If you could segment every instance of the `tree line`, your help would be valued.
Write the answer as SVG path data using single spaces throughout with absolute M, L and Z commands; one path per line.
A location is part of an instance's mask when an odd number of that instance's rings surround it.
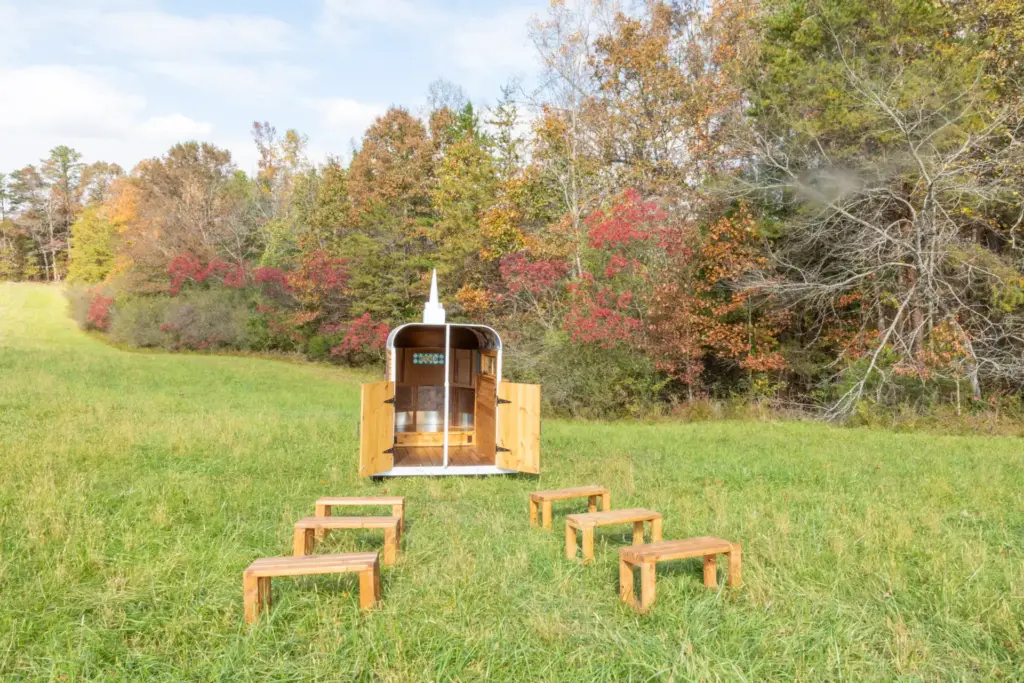
M 182 143 L 126 173 L 113 164 L 84 165 L 75 150 L 57 146 L 42 163 L 1 176 L 0 277 L 66 280 L 83 285 L 72 305 L 80 322 L 129 345 L 288 351 L 352 364 L 376 360 L 389 325 L 416 320 L 435 266 L 451 319 L 487 322 L 502 330 L 510 349 L 509 373 L 545 384 L 546 401 L 558 411 L 591 416 L 637 414 L 706 397 L 738 397 L 810 406 L 837 420 L 864 410 L 955 406 L 957 411 L 1019 402 L 1024 381 L 1024 89 L 1024 11 L 1015 0 L 784 0 L 648 1 L 624 8 L 608 0 L 569 6 L 558 1 L 530 26 L 540 65 L 537 90 L 508 86 L 494 107 L 478 107 L 449 82 L 433 85 L 424 117 L 393 107 L 369 126 L 352 158 L 310 163 L 304 135 L 260 121 L 251 130 L 260 161 L 253 176 L 237 170 L 228 152 L 203 142 Z

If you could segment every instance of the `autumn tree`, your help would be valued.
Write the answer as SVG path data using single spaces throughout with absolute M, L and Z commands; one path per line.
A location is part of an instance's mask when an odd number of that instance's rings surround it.
M 114 269 L 117 250 L 117 228 L 107 217 L 104 207 L 94 205 L 83 210 L 71 229 L 70 256 L 68 282 L 90 284 L 102 282 Z
M 981 396 L 986 382 L 1019 384 L 1024 378 L 1022 319 L 1024 296 L 1020 245 L 1014 241 L 1013 225 L 994 217 L 1020 215 L 1020 142 L 1024 110 L 1018 98 L 996 99 L 983 53 L 955 27 L 955 17 L 938 4 L 886 0 L 879 16 L 877 3 L 826 0 L 782 0 L 770 3 L 764 20 L 761 68 L 752 76 L 753 125 L 748 141 L 751 170 L 741 176 L 740 191 L 765 203 L 763 208 L 781 228 L 771 253 L 773 269 L 783 280 L 764 279 L 755 286 L 783 298 L 784 304 L 811 315 L 809 334 L 817 338 L 843 308 L 855 314 L 847 343 L 839 348 L 843 383 L 829 415 L 846 417 L 864 397 L 887 402 L 908 398 L 900 389 L 900 374 L 925 375 L 923 359 L 952 337 L 959 351 L 956 363 L 975 398 Z
M 81 162 L 82 155 L 72 148 L 62 145 L 52 149 L 47 159 L 42 161 L 41 172 L 58 206 L 60 225 L 55 228 L 55 232 L 66 237 L 75 218 L 78 208 L 79 191 L 83 166 Z
M 7 220 L 10 209 L 11 195 L 10 181 L 7 173 L 0 173 L 0 221 Z
M 50 191 L 45 179 L 37 167 L 31 165 L 12 172 L 10 189 L 11 205 L 15 217 L 14 221 L 17 227 L 32 240 L 33 248 L 29 260 L 39 260 L 43 276 L 48 279 L 59 280 L 61 276 L 60 254 L 65 245 L 60 231 L 61 221 L 61 207 L 58 197 Z
M 124 176 L 124 171 L 118 164 L 106 162 L 95 162 L 82 168 L 78 196 L 79 203 L 92 204 L 102 204 L 111 198 L 113 182 Z
M 489 138 L 482 132 L 478 118 L 471 104 L 467 103 L 454 119 L 446 132 L 450 141 L 437 163 L 436 182 L 430 193 L 432 204 L 437 215 L 429 235 L 437 247 L 437 262 L 448 286 L 480 287 L 493 276 L 493 266 L 488 269 L 488 261 L 481 258 L 485 249 L 485 235 L 480 228 L 481 215 L 494 203 L 498 180 L 496 164 L 489 151 Z
M 32 258 L 33 248 L 32 240 L 19 226 L 9 219 L 0 220 L 0 280 L 7 280 L 16 281 L 30 279 L 37 275 L 38 269 Z
M 251 259 L 258 255 L 259 242 L 247 213 L 246 179 L 237 173 L 229 152 L 206 143 L 189 142 L 176 144 L 164 156 L 141 162 L 133 174 L 136 179 L 135 215 L 125 235 L 125 245 L 135 276 L 155 284 L 165 282 L 167 266 L 174 257 L 183 254 L 192 254 L 206 262 L 218 257 L 235 262 Z
M 297 224 L 304 226 L 305 231 L 297 236 L 302 248 L 324 251 L 331 254 L 340 254 L 342 242 L 356 219 L 348 190 L 348 171 L 337 157 L 331 157 L 318 169 L 303 176 L 298 180 L 296 196 L 303 199 L 296 204 Z
M 361 308 L 355 313 L 370 312 L 378 319 L 406 319 L 414 313 L 417 299 L 424 287 L 422 276 L 430 262 L 425 256 L 430 246 L 428 234 L 433 215 L 429 192 L 433 181 L 433 147 L 423 123 L 403 109 L 392 108 L 367 130 L 360 149 L 353 159 L 347 174 L 347 188 L 354 212 L 354 225 L 342 241 L 341 254 L 349 260 L 351 276 L 350 284 Z
M 593 42 L 607 26 L 614 11 L 614 3 L 602 1 L 571 6 L 566 3 L 552 3 L 547 16 L 536 20 L 531 27 L 531 37 L 542 64 L 542 87 L 530 98 L 537 111 L 532 149 L 535 161 L 559 198 L 564 219 L 559 226 L 559 233 L 567 244 L 575 275 L 580 276 L 583 271 L 583 254 L 586 242 L 585 216 L 597 206 L 607 186 L 603 178 L 598 145 L 588 118 L 597 89 L 597 84 L 589 59 L 593 52 Z
M 488 112 L 487 123 L 493 130 L 489 138 L 489 142 L 499 180 L 508 181 L 522 169 L 526 144 L 518 130 L 522 122 L 519 107 L 514 100 L 514 89 L 510 86 L 504 86 L 502 90 L 502 95 L 497 105 Z
M 651 2 L 640 16 L 618 12 L 608 33 L 598 36 L 588 57 L 596 82 L 587 116 L 604 167 L 614 175 L 617 187 L 632 187 L 646 197 L 658 197 L 662 205 L 672 209 L 671 203 L 683 201 L 692 210 L 695 196 L 714 172 L 732 162 L 727 145 L 729 127 L 735 123 L 743 105 L 742 70 L 754 53 L 754 38 L 748 23 L 749 7 L 740 0 L 724 0 L 708 4 L 697 2 Z

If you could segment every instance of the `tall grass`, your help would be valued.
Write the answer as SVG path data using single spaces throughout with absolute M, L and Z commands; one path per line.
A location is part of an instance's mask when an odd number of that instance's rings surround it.
M 1024 443 L 1015 439 L 904 434 L 793 423 L 721 422 L 674 424 L 545 422 L 541 479 L 505 477 L 390 480 L 377 484 L 356 478 L 358 377 L 335 368 L 220 356 L 125 353 L 80 334 L 65 314 L 59 289 L 33 285 L 0 285 L 0 679 L 65 679 L 475 680 L 774 680 L 1024 679 Z M 744 587 L 704 590 L 699 560 L 659 567 L 657 604 L 648 617 L 618 603 L 616 547 L 629 541 L 630 529 L 598 531 L 595 563 L 587 568 L 564 560 L 560 523 L 573 504 L 556 505 L 555 534 L 529 529 L 526 499 L 531 489 L 600 482 L 612 488 L 614 507 L 647 506 L 664 512 L 666 538 L 713 534 L 744 543 Z M 242 622 L 241 571 L 256 557 L 289 553 L 292 525 L 321 494 L 406 495 L 408 528 L 398 566 L 384 571 L 382 609 L 360 615 L 352 576 L 275 580 L 273 608 L 252 628 Z M 322 551 L 378 548 L 379 535 L 334 533 Z

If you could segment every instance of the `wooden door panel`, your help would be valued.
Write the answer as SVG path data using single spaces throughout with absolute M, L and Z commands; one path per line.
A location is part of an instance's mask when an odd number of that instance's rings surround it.
M 498 389 L 499 404 L 497 409 L 498 431 L 496 464 L 505 469 L 535 474 L 539 474 L 540 446 L 540 385 L 502 382 Z
M 476 399 L 474 425 L 476 437 L 476 445 L 482 458 L 490 464 L 495 463 L 496 445 L 496 401 L 497 397 L 494 376 L 478 375 L 475 388 Z
M 392 381 L 361 384 L 360 458 L 360 476 L 365 477 L 390 470 L 393 466 L 393 456 L 392 451 L 395 441 L 395 416 L 394 409 L 395 385 Z

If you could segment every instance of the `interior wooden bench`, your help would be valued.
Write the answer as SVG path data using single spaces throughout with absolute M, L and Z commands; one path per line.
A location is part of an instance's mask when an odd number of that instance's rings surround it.
M 258 559 L 243 572 L 243 592 L 245 619 L 249 623 L 255 622 L 262 610 L 271 607 L 271 579 L 275 577 L 347 573 L 354 572 L 359 574 L 359 592 L 360 608 L 367 609 L 373 607 L 381 598 L 378 556 L 377 552 L 363 552 L 301 557 L 279 557 Z
M 370 506 L 390 506 L 392 516 L 400 518 L 400 531 L 404 532 L 405 527 L 404 520 L 405 514 L 404 497 L 398 496 L 373 496 L 369 497 L 320 497 L 315 504 L 315 516 L 320 517 L 331 516 L 333 507 Z M 322 540 L 323 534 L 318 532 L 317 539 Z
M 741 582 L 742 546 L 723 539 L 712 537 L 699 537 L 682 540 L 666 541 L 620 548 L 620 598 L 640 611 L 647 611 L 655 600 L 655 567 L 658 562 L 698 557 L 703 557 L 704 583 L 707 587 L 717 587 L 717 576 L 716 555 L 721 554 L 728 556 L 729 582 L 730 587 L 738 587 Z M 635 598 L 633 583 L 633 568 L 639 566 L 641 573 L 641 598 L 638 604 Z
M 400 530 L 401 518 L 392 516 L 382 517 L 309 517 L 299 520 L 295 525 L 294 532 L 293 555 L 298 557 L 311 554 L 314 548 L 316 532 L 331 529 L 384 529 L 384 547 L 383 562 L 386 567 L 392 565 L 396 561 L 401 535 Z
M 576 530 L 582 531 L 582 550 L 584 563 L 590 562 L 594 555 L 594 528 L 602 526 L 633 523 L 633 545 L 642 544 L 644 540 L 644 522 L 650 522 L 652 541 L 662 541 L 662 517 L 661 513 L 641 508 L 626 509 L 567 515 L 566 520 L 566 558 L 575 560 L 577 544 Z
M 598 499 L 600 499 L 602 510 L 606 511 L 611 510 L 610 491 L 603 486 L 594 485 L 581 487 L 532 492 L 530 496 L 529 509 L 531 526 L 536 526 L 538 519 L 538 507 L 542 507 L 542 524 L 544 529 L 550 530 L 552 526 L 552 501 L 587 497 L 588 501 L 588 512 L 596 512 Z

